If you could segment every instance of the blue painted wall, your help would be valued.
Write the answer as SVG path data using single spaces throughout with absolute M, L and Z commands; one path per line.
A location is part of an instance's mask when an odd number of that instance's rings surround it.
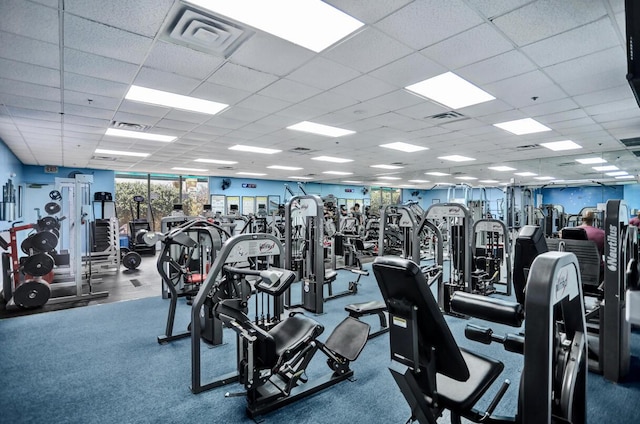
M 7 146 L 0 138 L 0 186 L 7 184 L 10 178 L 15 190 L 16 204 L 18 200 L 18 186 L 23 183 L 23 164 Z M 17 219 L 19 214 L 16 207 L 16 217 Z M 3 200 L 0 193 L 0 201 Z M 0 221 L 0 222 L 4 223 L 7 221 Z M 3 228 L 6 225 L 2 225 Z
M 44 167 L 40 166 L 26 165 L 23 172 L 24 182 L 28 184 L 55 184 L 55 178 L 68 178 L 69 174 L 74 171 L 79 171 L 85 174 L 93 175 L 94 182 L 90 189 L 92 193 L 103 191 L 115 193 L 115 171 L 105 170 L 59 167 L 58 173 L 44 173 Z
M 626 186 L 618 185 L 620 186 L 599 186 L 577 187 L 555 188 L 546 188 L 542 190 L 543 199 L 543 203 L 548 204 L 558 204 L 563 205 L 566 213 L 575 214 L 579 213 L 582 208 L 588 206 L 595 206 L 599 203 L 605 203 L 610 199 L 623 199 Z
M 624 198 L 628 205 L 631 210 L 640 210 L 640 184 L 629 184 L 624 186 Z

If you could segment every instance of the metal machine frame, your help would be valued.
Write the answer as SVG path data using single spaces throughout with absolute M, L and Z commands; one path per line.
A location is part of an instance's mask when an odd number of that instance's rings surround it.
M 511 296 L 512 290 L 512 271 L 511 246 L 508 230 L 504 222 L 496 219 L 481 219 L 474 222 L 473 227 L 473 236 L 472 241 L 473 251 L 475 254 L 475 250 L 478 246 L 478 236 L 479 232 L 488 233 L 492 234 L 497 233 L 502 236 L 503 244 L 503 248 L 502 263 L 505 264 L 506 270 L 506 280 L 504 283 L 498 282 L 498 284 L 505 284 L 506 288 L 504 292 L 497 292 L 497 293 Z

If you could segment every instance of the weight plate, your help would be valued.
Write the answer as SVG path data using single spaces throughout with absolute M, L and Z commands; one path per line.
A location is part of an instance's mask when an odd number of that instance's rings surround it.
M 23 264 L 23 273 L 26 274 L 36 276 L 42 276 L 47 274 L 53 269 L 54 265 L 54 260 L 49 254 L 45 253 L 37 253 L 26 258 Z
M 55 228 L 51 228 L 53 229 L 48 230 L 52 233 L 59 239 L 60 237 L 60 233 L 59 229 Z
M 21 249 L 24 253 L 28 255 L 31 253 L 31 249 L 33 248 L 31 243 L 33 239 L 33 234 L 30 234 L 26 239 L 25 238 L 21 244 Z
M 49 215 L 54 215 L 60 212 L 61 211 L 61 207 L 58 203 L 54 202 L 50 202 L 46 204 L 44 208 L 46 213 Z
M 143 240 L 146 245 L 149 246 L 153 246 L 160 240 L 162 235 L 161 233 L 151 232 L 146 232 L 143 236 Z
M 52 200 L 61 200 L 62 198 L 62 197 L 61 193 L 57 190 L 52 190 L 51 192 L 50 190 L 49 196 L 51 199 Z
M 42 231 L 46 231 L 56 228 L 54 229 L 58 229 L 60 228 L 60 224 L 58 219 L 54 217 L 50 216 L 49 216 L 41 218 L 37 221 L 37 225 L 40 230 Z
M 141 229 L 137 231 L 135 235 L 135 240 L 136 244 L 145 244 L 144 238 L 145 236 L 148 232 L 149 231 L 145 229 Z
M 47 231 L 39 232 L 32 236 L 32 240 L 30 244 L 32 249 L 39 252 L 49 252 L 55 250 L 58 244 L 58 237 L 52 232 Z
M 141 262 L 141 256 L 136 252 L 129 252 L 124 255 L 122 259 L 122 263 L 127 269 L 132 270 L 137 269 Z
M 30 280 L 22 284 L 15 289 L 13 297 L 14 302 L 21 307 L 26 308 L 34 308 L 42 306 L 49 300 L 51 292 L 49 285 L 44 282 L 36 280 Z

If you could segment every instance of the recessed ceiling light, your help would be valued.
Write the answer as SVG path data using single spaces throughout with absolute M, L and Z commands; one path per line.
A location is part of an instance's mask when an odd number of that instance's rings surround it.
M 607 172 L 606 175 L 609 176 L 619 176 L 626 175 L 629 173 L 626 171 L 618 171 L 614 172 Z
M 515 175 L 526 177 L 533 176 L 537 176 L 538 174 L 530 172 L 519 172 L 514 174 Z
M 454 178 L 462 180 L 477 180 L 477 178 L 476 177 L 468 176 L 459 176 Z
M 263 0 L 247 0 L 243 1 L 231 0 L 189 0 L 189 2 L 203 8 L 226 16 L 311 50 L 318 53 L 362 27 L 363 23 L 335 8 L 319 0 L 282 0 L 275 2 L 267 2 Z
M 480 183 L 493 184 L 500 182 L 497 180 L 479 180 Z
M 602 158 L 594 157 L 592 158 L 586 158 L 576 159 L 574 160 L 582 164 L 592 164 L 605 163 L 608 161 Z
M 298 180 L 310 180 L 314 179 L 312 177 L 300 176 L 290 176 L 286 178 Z
M 541 143 L 540 145 L 551 150 L 556 151 L 570 150 L 575 149 L 579 149 L 583 147 L 574 142 L 570 140 L 564 140 L 562 141 L 553 142 L 545 143 Z
M 392 170 L 399 169 L 403 168 L 403 166 L 388 165 L 382 164 L 378 164 L 380 165 L 372 165 L 369 167 L 376 168 Z
M 324 171 L 323 174 L 341 175 L 351 175 L 354 173 L 352 172 L 334 171 Z
M 350 180 L 345 180 L 341 181 L 342 183 L 357 184 L 362 184 L 363 182 L 364 181 Z
M 613 165 L 607 165 L 605 166 L 600 166 L 592 167 L 592 169 L 593 169 L 600 172 L 611 171 L 615 171 L 619 169 L 617 166 Z
M 446 173 L 435 171 L 431 172 L 426 172 L 425 175 L 442 176 L 447 176 L 451 174 L 447 173 Z
M 516 135 L 522 135 L 547 131 L 551 131 L 551 128 L 549 128 L 535 120 L 530 118 L 522 119 L 493 124 L 495 126 Z
M 263 173 L 245 172 L 236 172 L 237 175 L 255 176 L 265 176 L 268 174 Z
M 425 183 L 429 183 L 431 181 L 427 180 L 423 180 L 418 179 L 414 180 L 408 180 L 408 182 L 413 183 L 421 184 Z
M 414 84 L 404 88 L 409 91 L 437 102 L 451 108 L 456 109 L 489 101 L 496 98 L 455 74 L 451 72 L 447 72 L 442 74 Z
M 396 142 L 392 143 L 388 143 L 379 146 L 382 147 L 397 150 L 409 153 L 411 153 L 424 150 L 428 150 L 428 148 L 407 143 L 401 142 Z
M 472 161 L 476 160 L 476 159 L 459 155 L 448 155 L 450 156 L 446 156 L 438 157 L 438 159 L 447 160 L 457 162 Z
M 377 178 L 381 180 L 400 180 L 403 178 L 398 177 L 386 176 L 378 176 Z
M 286 128 L 288 129 L 306 132 L 316 134 L 332 137 L 339 137 L 347 135 L 354 134 L 355 131 L 339 128 L 307 121 L 302 121 L 302 122 L 292 125 Z
M 203 158 L 199 158 L 194 160 L 195 162 L 208 163 L 217 164 L 228 165 L 235 164 L 239 163 L 237 161 L 221 160 L 209 159 Z
M 265 148 L 243 145 L 236 145 L 228 148 L 231 150 L 246 152 L 266 154 L 272 154 L 279 153 L 282 151 L 281 150 Z
M 514 171 L 517 169 L 507 166 L 493 166 L 487 168 L 489 169 L 502 172 L 507 171 Z
M 636 177 L 632 175 L 624 175 L 622 176 L 616 176 L 615 179 L 633 179 Z
M 353 160 L 351 159 L 341 158 L 326 156 L 318 156 L 320 157 L 310 158 L 313 160 L 330 162 L 335 163 L 343 163 L 352 162 Z
M 304 168 L 300 167 L 284 166 L 280 165 L 272 165 L 267 167 L 268 169 L 287 170 L 300 170 Z
M 153 141 L 166 142 L 170 142 L 174 141 L 178 137 L 158 134 L 154 134 L 142 132 L 123 130 L 112 128 L 108 128 L 105 133 L 105 135 L 120 137 L 146 140 Z
M 170 169 L 175 170 L 187 171 L 196 172 L 206 172 L 209 170 L 207 169 L 194 168 L 182 167 L 173 167 Z
M 537 176 L 533 178 L 537 180 L 555 180 L 555 177 L 547 176 Z
M 502 182 L 498 184 L 502 186 L 507 186 L 511 184 L 508 182 Z
M 120 156 L 146 157 L 150 155 L 150 153 L 133 152 L 129 151 L 120 151 L 114 150 L 100 149 L 96 149 L 94 154 L 102 154 Z
M 195 112 L 212 115 L 214 115 L 227 108 L 229 105 L 202 99 L 181 95 L 164 91 L 132 85 L 125 96 L 125 99 L 138 102 Z

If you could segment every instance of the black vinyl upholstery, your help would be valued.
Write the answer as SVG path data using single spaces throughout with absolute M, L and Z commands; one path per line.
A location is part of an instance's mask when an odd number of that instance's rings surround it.
M 300 348 L 304 346 L 307 341 L 314 339 L 324 331 L 324 327 L 316 321 L 302 314 L 295 314 L 282 321 L 267 332 L 274 339 L 274 352 L 277 357 L 281 357 L 285 355 L 294 355 Z
M 561 239 L 581 240 L 585 240 L 584 241 L 588 240 L 587 234 L 584 228 L 578 227 L 566 227 L 561 230 Z
M 482 319 L 515 327 L 520 327 L 524 318 L 523 306 L 516 302 L 511 302 L 495 298 L 460 291 L 456 291 L 453 295 L 450 302 L 452 311 L 462 314 Z

